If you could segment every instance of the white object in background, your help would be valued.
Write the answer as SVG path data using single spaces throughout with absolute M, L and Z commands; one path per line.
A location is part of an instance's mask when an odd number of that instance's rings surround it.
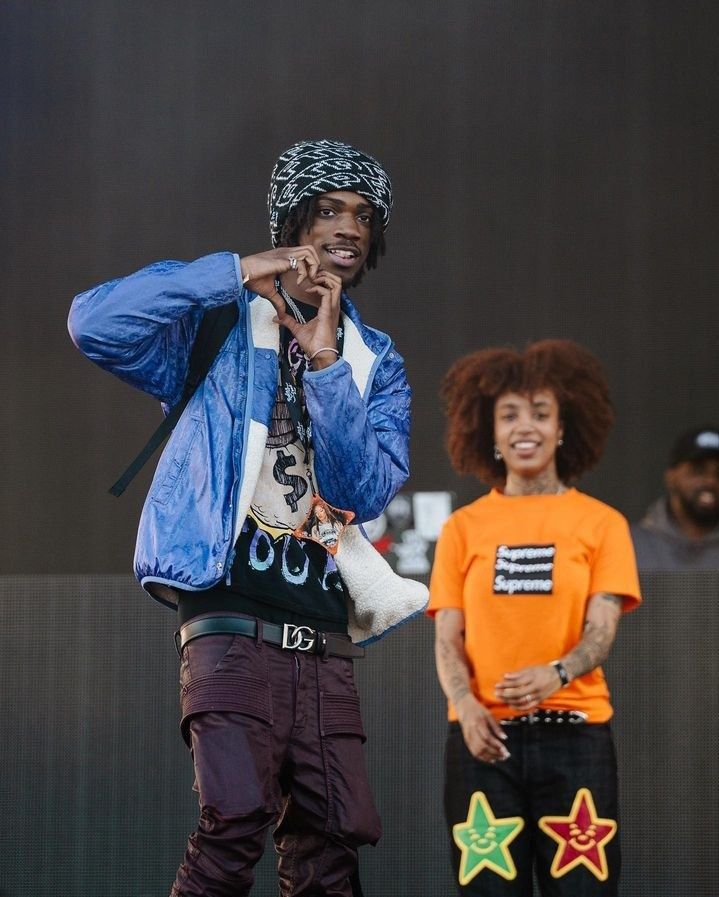
M 401 540 L 392 545 L 397 558 L 396 572 L 402 576 L 423 575 L 430 573 L 430 564 L 428 556 L 429 542 L 423 538 L 420 533 L 413 529 L 404 531 L 401 535 Z
M 452 501 L 451 492 L 415 492 L 412 497 L 413 504 L 414 527 L 424 539 L 434 542 L 438 539 L 443 525 L 452 512 Z
M 383 512 L 379 517 L 361 524 L 370 542 L 375 543 L 383 536 L 387 529 L 387 517 Z

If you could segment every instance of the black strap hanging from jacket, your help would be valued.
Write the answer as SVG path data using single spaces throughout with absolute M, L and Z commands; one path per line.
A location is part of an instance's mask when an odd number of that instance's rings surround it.
M 120 477 L 108 491 L 118 498 L 156 450 L 171 433 L 192 396 L 208 372 L 215 358 L 238 319 L 238 310 L 236 302 L 211 309 L 205 313 L 199 326 L 190 357 L 188 374 L 181 399 L 171 410 L 152 435 L 145 446 Z

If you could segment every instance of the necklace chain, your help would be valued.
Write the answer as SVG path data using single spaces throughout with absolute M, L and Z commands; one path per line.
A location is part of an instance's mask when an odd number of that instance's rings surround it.
M 294 300 L 285 289 L 278 277 L 275 280 L 275 287 L 277 291 L 281 296 L 289 307 L 298 323 L 303 324 L 307 323 L 302 313 Z

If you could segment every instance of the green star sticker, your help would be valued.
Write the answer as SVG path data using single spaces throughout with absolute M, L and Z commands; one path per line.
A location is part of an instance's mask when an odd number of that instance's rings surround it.
M 517 875 L 516 867 L 509 851 L 508 846 L 524 828 L 524 821 L 521 817 L 495 818 L 484 793 L 480 791 L 472 793 L 466 822 L 453 825 L 453 839 L 462 852 L 458 876 L 460 885 L 466 885 L 484 868 L 488 868 L 507 880 L 513 880 Z

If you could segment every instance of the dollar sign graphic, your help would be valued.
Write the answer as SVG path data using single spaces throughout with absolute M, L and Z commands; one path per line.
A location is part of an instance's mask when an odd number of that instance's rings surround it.
M 288 467 L 296 465 L 296 460 L 292 455 L 283 453 L 282 449 L 277 449 L 277 459 L 273 468 L 273 477 L 278 483 L 283 485 L 292 486 L 292 491 L 284 495 L 285 500 L 293 512 L 297 511 L 297 503 L 307 491 L 308 487 L 306 483 L 302 477 L 294 475 L 287 475 L 286 471 Z

